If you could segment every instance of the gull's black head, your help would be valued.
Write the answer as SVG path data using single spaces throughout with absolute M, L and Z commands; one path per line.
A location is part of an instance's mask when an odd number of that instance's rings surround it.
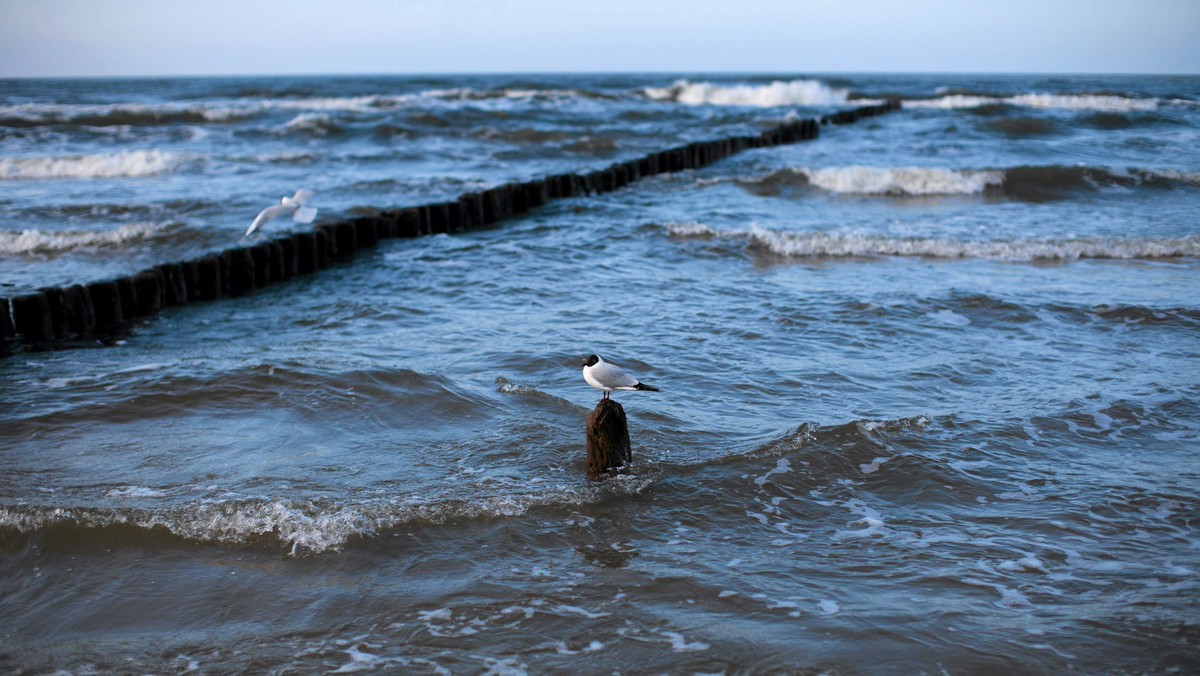
M 581 365 L 584 367 L 588 367 L 593 366 L 598 363 L 600 359 L 597 355 L 593 354 L 594 355 L 590 355 L 584 364 Z

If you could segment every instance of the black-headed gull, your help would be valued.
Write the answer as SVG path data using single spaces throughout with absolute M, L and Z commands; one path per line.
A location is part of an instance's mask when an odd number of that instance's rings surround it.
M 268 207 L 260 212 L 249 227 L 244 236 L 248 237 L 262 225 L 274 218 L 287 213 L 291 213 L 295 222 L 302 223 L 311 223 L 315 218 L 318 209 L 310 207 L 303 207 L 303 205 L 313 194 L 311 190 L 300 189 L 291 197 L 283 197 L 280 204 Z
M 589 385 L 604 392 L 602 400 L 607 399 L 611 391 L 618 390 L 641 391 L 661 391 L 657 388 L 643 383 L 620 368 L 604 361 L 598 355 L 592 354 L 582 365 L 583 377 Z

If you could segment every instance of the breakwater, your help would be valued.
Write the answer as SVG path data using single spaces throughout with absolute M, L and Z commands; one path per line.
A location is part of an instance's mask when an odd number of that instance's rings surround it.
M 358 250 L 375 246 L 380 240 L 446 233 L 459 233 L 490 226 L 542 206 L 550 200 L 599 194 L 615 191 L 645 177 L 703 167 L 744 150 L 769 147 L 816 139 L 822 124 L 846 124 L 900 108 L 899 100 L 844 110 L 828 116 L 785 122 L 753 136 L 740 136 L 690 143 L 586 173 L 564 173 L 521 183 L 512 183 L 461 195 L 455 200 L 415 206 L 379 209 L 375 213 L 316 225 L 311 229 L 182 261 L 163 263 L 117 279 L 48 288 L 10 298 L 0 298 L 0 356 L 22 349 L 48 349 L 72 345 L 75 341 L 112 338 L 121 334 L 130 324 L 174 306 L 238 296 L 299 276 L 311 274 L 333 263 L 351 259 Z

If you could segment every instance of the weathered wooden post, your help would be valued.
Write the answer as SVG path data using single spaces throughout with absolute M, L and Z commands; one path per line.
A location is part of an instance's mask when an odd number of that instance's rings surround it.
M 590 413 L 587 422 L 587 474 L 590 479 L 598 479 L 618 473 L 632 461 L 631 445 L 625 413 L 622 406 L 611 398 L 603 398 Z

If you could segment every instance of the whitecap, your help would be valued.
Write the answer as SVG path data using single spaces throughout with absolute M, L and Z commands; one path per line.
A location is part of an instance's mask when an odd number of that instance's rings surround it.
M 961 195 L 983 193 L 988 187 L 1003 185 L 1005 172 L 992 170 L 955 170 L 932 167 L 907 167 L 881 168 L 853 165 L 840 167 L 816 168 L 798 167 L 793 170 L 804 175 L 811 184 L 827 191 L 842 194 L 886 195 L 901 196 Z
M 820 257 L 857 257 L 886 256 L 964 259 L 988 259 L 1012 261 L 1102 259 L 1145 259 L 1200 256 L 1200 235 L 1171 238 L 1126 238 L 1108 237 L 1064 239 L 967 240 L 927 237 L 892 237 L 881 234 L 776 230 L 764 228 L 755 224 L 748 230 L 751 245 L 776 255 L 795 258 Z M 721 235 L 734 236 L 744 233 L 731 230 Z
M 692 83 L 686 80 L 679 80 L 669 87 L 658 88 L 648 87 L 643 90 L 649 99 L 671 101 L 688 105 L 732 105 L 766 107 L 793 105 L 826 105 L 846 103 L 849 90 L 832 88 L 818 80 L 797 79 L 789 82 L 777 81 L 763 85 L 718 85 L 707 82 Z
M 169 365 L 161 363 L 147 363 L 113 371 L 108 375 L 117 375 L 144 372 L 158 370 L 164 368 Z
M 143 177 L 172 173 L 190 163 L 199 160 L 197 156 L 176 152 L 156 150 L 132 150 L 113 153 L 63 156 L 9 157 L 0 158 L 0 180 L 17 180 Z
M 139 486 L 124 486 L 126 487 L 112 489 L 108 493 L 108 497 L 123 498 L 140 498 L 161 497 L 167 494 L 164 491 L 147 487 Z
M 119 247 L 145 240 L 162 231 L 178 224 L 174 222 L 153 223 L 148 221 L 123 225 L 113 230 L 84 231 L 82 230 L 46 231 L 35 229 L 26 229 L 18 232 L 0 230 L 0 254 L 17 255 L 44 254 L 55 254 L 80 249 L 110 247 Z
M 975 108 L 985 105 L 1004 104 L 1025 107 L 1049 109 L 1092 110 L 1111 112 L 1156 110 L 1160 102 L 1158 98 L 1140 99 L 1114 95 L 1090 94 L 1068 94 L 1027 93 L 1006 97 L 998 97 L 955 94 L 932 99 L 916 100 L 907 100 L 902 103 L 905 108 L 933 108 L 948 109 Z
M 1002 562 L 997 567 L 997 569 L 1010 572 L 1035 571 L 1044 573 L 1048 572 L 1043 563 L 1035 557 L 1027 555 L 1015 560 Z
M 712 227 L 695 221 L 688 222 L 667 222 L 662 224 L 672 236 L 680 237 L 709 238 L 719 235 L 719 231 Z
M 685 652 L 704 651 L 709 649 L 709 644 L 701 641 L 688 642 L 681 633 L 665 631 L 660 634 L 667 639 L 670 643 L 674 652 Z
M 299 131 L 305 131 L 323 135 L 338 129 L 332 116 L 325 113 L 306 112 L 298 115 L 284 125 L 282 130 L 286 132 Z
M 969 318 L 948 309 L 944 309 L 935 312 L 927 313 L 926 316 L 938 323 L 949 326 L 958 327 L 963 327 L 972 323 Z

